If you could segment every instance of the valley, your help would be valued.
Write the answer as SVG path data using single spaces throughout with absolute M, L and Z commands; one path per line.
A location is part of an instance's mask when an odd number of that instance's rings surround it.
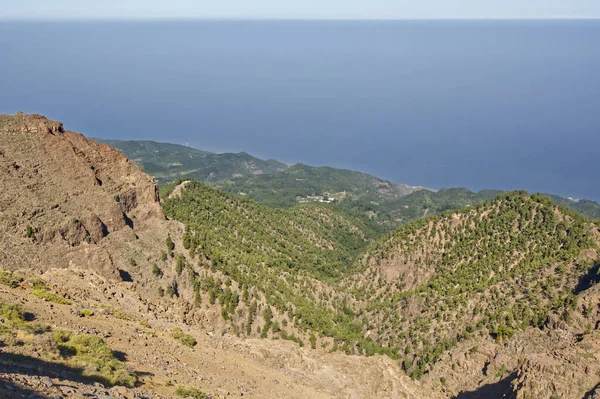
M 600 222 L 594 219 L 596 203 L 526 193 L 454 189 L 432 190 L 395 184 L 356 172 L 259 160 L 246 154 L 212 154 L 184 147 L 145 142 L 111 142 L 126 154 L 72 132 L 40 115 L 0 115 L 0 312 L 0 394 L 8 397 L 18 390 L 35 397 L 162 398 L 180 397 L 383 398 L 593 398 L 600 394 Z M 335 198 L 329 203 L 298 201 L 309 196 Z M 162 182 L 160 190 L 148 172 Z

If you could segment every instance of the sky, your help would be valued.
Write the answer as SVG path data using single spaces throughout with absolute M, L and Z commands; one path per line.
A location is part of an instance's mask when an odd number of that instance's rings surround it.
M 11 19 L 128 19 L 186 18 L 216 19 L 393 19 L 476 18 L 600 18 L 600 0 L 251 0 L 70 0 L 0 0 L 0 20 Z

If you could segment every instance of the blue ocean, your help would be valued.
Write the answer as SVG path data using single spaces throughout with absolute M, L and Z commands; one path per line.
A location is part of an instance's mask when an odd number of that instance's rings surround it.
M 0 113 L 28 112 L 42 114 L 65 123 L 65 128 L 104 138 L 167 141 L 219 152 L 245 151 L 259 157 L 360 170 L 398 182 L 435 188 L 450 187 L 518 189 L 600 200 L 600 21 L 554 21 L 206 21 L 102 22 L 0 22 Z

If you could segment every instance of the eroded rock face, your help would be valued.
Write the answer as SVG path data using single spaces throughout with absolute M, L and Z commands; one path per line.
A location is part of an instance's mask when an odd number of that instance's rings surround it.
M 536 398 L 550 398 L 554 397 L 569 398 L 597 398 L 600 391 L 597 385 L 588 391 L 589 386 L 597 382 L 598 364 L 592 360 L 582 359 L 574 354 L 567 352 L 565 357 L 559 357 L 551 355 L 530 355 L 525 358 L 516 373 L 516 379 L 512 382 L 516 392 L 513 397 L 517 399 Z
M 15 133 L 19 132 L 42 133 L 57 134 L 64 133 L 63 123 L 52 121 L 41 115 L 34 114 L 28 115 L 22 112 L 19 112 L 13 116 L 7 115 L 0 115 L 0 132 L 8 133 L 11 132 Z
M 65 131 L 62 123 L 49 120 L 41 115 L 27 115 L 21 112 L 14 115 L 0 115 L 0 238 L 4 245 L 0 249 L 0 261 L 5 268 L 16 269 L 24 266 L 37 268 L 66 267 L 73 263 L 77 266 L 99 270 L 109 277 L 118 277 L 117 268 L 104 264 L 108 256 L 92 254 L 110 234 L 119 234 L 126 240 L 136 236 L 127 234 L 126 230 L 144 229 L 165 219 L 158 201 L 158 188 L 154 181 L 118 151 L 106 145 L 101 145 L 77 133 Z

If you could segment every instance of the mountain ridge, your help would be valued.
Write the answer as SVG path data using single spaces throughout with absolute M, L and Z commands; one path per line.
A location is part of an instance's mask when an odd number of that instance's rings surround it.
M 148 173 L 155 176 L 162 185 L 185 179 L 194 179 L 212 184 L 222 189 L 235 184 L 239 179 L 284 174 L 294 170 L 317 174 L 319 170 L 325 170 L 361 181 L 376 194 L 378 185 L 383 185 L 390 194 L 382 192 L 374 196 L 378 198 L 395 197 L 417 190 L 425 188 L 394 183 L 369 174 L 346 169 L 342 169 L 325 166 L 310 166 L 299 163 L 291 165 L 271 159 L 265 161 L 250 155 L 245 152 L 235 153 L 211 153 L 193 148 L 175 144 L 146 141 L 125 141 L 97 139 L 101 142 L 109 144 L 120 150 L 133 160 L 139 162 L 142 168 Z M 297 195 L 322 195 L 327 191 L 334 195 L 338 190 L 330 184 L 326 184 L 327 188 L 321 187 L 307 189 L 301 188 Z M 169 172 L 171 165 L 185 159 L 187 157 L 196 157 L 200 163 L 194 166 L 186 166 L 193 171 L 176 168 L 181 165 L 175 165 L 175 171 Z M 160 156 L 162 164 L 158 165 L 151 162 L 155 157 L 153 151 L 162 151 L 166 153 Z M 243 162 L 260 165 L 270 165 L 263 168 L 248 170 L 247 166 Z M 333 185 L 343 185 L 337 176 L 329 177 Z M 209 174 L 216 165 L 221 170 L 213 176 Z M 296 195 L 293 199 L 285 203 L 288 205 L 296 203 Z M 284 181 L 290 187 L 294 178 Z M 239 157 L 244 161 L 236 164 Z M 232 193 L 239 194 L 239 192 L 227 190 Z M 279 187 L 279 191 L 284 189 Z
M 273 159 L 265 160 L 254 157 L 245 152 L 233 153 L 215 153 L 201 150 L 191 147 L 170 143 L 150 141 L 134 141 L 108 140 L 95 138 L 98 142 L 102 142 L 120 150 L 133 160 L 139 163 L 162 184 L 167 184 L 181 178 L 192 178 L 203 181 L 214 181 L 227 177 L 231 178 L 235 175 L 270 173 L 286 170 L 289 166 Z
M 485 189 L 477 192 L 464 188 L 443 188 L 439 190 L 433 190 L 420 186 L 412 186 L 394 183 L 365 173 L 325 166 L 310 166 L 301 164 L 287 165 L 275 160 L 262 161 L 257 158 L 250 157 L 255 164 L 261 162 L 272 162 L 280 166 L 273 169 L 263 168 L 262 173 L 252 174 L 245 165 L 237 165 L 230 159 L 246 153 L 232 154 L 228 153 L 211 155 L 211 168 L 221 168 L 226 172 L 214 177 L 207 176 L 211 173 L 208 169 L 201 173 L 178 170 L 169 175 L 169 164 L 184 158 L 187 151 L 197 152 L 205 157 L 207 152 L 175 144 L 151 142 L 100 140 L 114 145 L 139 164 L 146 172 L 160 176 L 159 182 L 162 186 L 171 182 L 192 179 L 203 181 L 231 194 L 243 195 L 264 204 L 277 207 L 289 207 L 301 203 L 331 203 L 347 210 L 359 213 L 366 219 L 371 220 L 381 225 L 383 229 L 388 231 L 411 220 L 451 209 L 458 209 L 494 199 L 498 195 L 508 191 L 503 190 Z M 600 219 L 600 204 L 590 200 L 575 200 L 550 194 L 544 194 L 555 201 L 581 213 L 585 216 Z M 153 154 L 141 147 L 146 142 L 157 148 L 165 147 L 169 160 L 158 164 L 152 163 Z M 150 161 L 139 159 L 149 155 Z M 146 161 L 152 165 L 144 167 Z

